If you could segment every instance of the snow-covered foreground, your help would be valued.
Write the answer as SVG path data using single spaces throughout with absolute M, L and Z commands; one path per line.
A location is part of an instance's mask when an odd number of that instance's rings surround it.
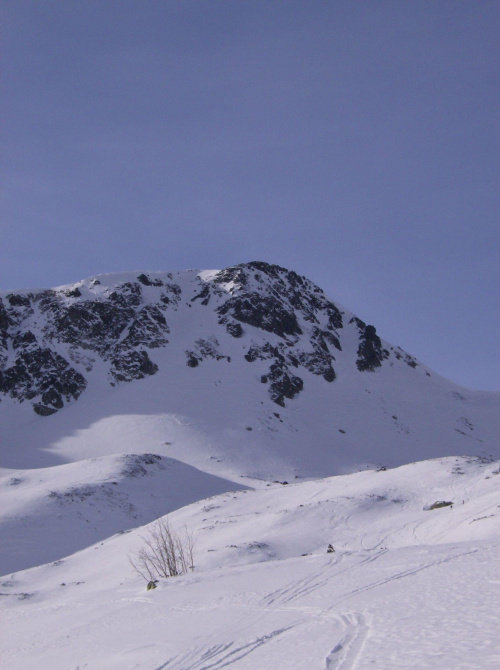
M 94 669 L 205 670 L 229 667 L 257 670 L 280 668 L 382 670 L 409 668 L 451 670 L 492 669 L 500 666 L 500 638 L 498 634 L 498 608 L 500 604 L 500 463 L 468 458 L 447 458 L 407 465 L 393 470 L 365 472 L 289 485 L 274 484 L 260 489 L 225 493 L 184 507 L 168 516 L 174 528 L 186 526 L 197 534 L 194 573 L 160 582 L 157 589 L 150 592 L 129 565 L 129 556 L 141 546 L 147 527 L 118 534 L 69 557 L 2 578 L 0 666 L 8 668 Z M 453 506 L 429 510 L 434 501 L 453 501 Z M 326 553 L 330 543 L 336 551 Z

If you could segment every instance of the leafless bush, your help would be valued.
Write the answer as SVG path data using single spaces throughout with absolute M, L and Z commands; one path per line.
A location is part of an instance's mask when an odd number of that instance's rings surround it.
M 129 560 L 135 571 L 148 582 L 160 578 L 166 578 L 187 573 L 190 570 L 194 570 L 194 555 L 195 535 L 185 527 L 181 535 L 175 532 L 166 518 L 160 518 L 151 529 L 147 537 L 143 538 L 144 544 Z

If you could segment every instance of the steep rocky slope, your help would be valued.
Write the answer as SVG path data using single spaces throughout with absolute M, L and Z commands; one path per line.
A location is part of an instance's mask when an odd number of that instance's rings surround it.
M 0 329 L 1 356 L 0 391 L 20 401 L 29 400 L 38 414 L 48 415 L 77 399 L 86 388 L 97 360 L 105 364 L 110 385 L 142 378 L 158 372 L 158 366 L 150 358 L 151 350 L 168 347 L 170 330 L 168 321 L 171 313 L 198 305 L 216 314 L 218 326 L 193 342 L 186 341 L 186 364 L 194 368 L 205 359 L 228 360 L 218 339 L 227 335 L 237 339 L 256 329 L 279 337 L 266 340 L 263 344 L 250 342 L 243 355 L 246 361 L 268 360 L 268 370 L 261 380 L 268 388 L 271 399 L 280 406 L 303 390 L 302 368 L 330 382 L 335 380 L 335 355 L 342 351 L 340 334 L 343 330 L 345 313 L 325 296 L 321 289 L 305 278 L 277 266 L 254 262 L 207 275 L 139 274 L 133 280 L 113 282 L 95 279 L 54 290 L 9 293 L 0 298 Z M 356 365 L 359 371 L 373 371 L 392 355 L 383 345 L 374 328 L 349 314 L 348 324 L 355 323 L 358 341 Z M 393 358 L 402 359 L 414 368 L 418 363 L 409 356 L 393 350 Z M 200 291 L 191 296 L 193 288 Z
M 104 275 L 54 289 L 0 294 L 0 409 L 4 463 L 16 468 L 51 464 L 32 456 L 57 452 L 58 462 L 109 453 L 140 453 L 145 451 L 173 457 L 223 476 L 280 477 L 326 475 L 371 463 L 392 465 L 428 457 L 458 453 L 497 454 L 498 394 L 470 392 L 445 381 L 405 352 L 382 341 L 375 329 L 327 298 L 321 288 L 292 271 L 257 261 L 217 271 Z

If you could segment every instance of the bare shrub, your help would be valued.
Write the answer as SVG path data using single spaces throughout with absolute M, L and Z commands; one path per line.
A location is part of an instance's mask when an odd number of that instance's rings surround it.
M 195 535 L 185 527 L 181 535 L 175 532 L 166 518 L 160 518 L 154 525 L 147 536 L 143 538 L 144 544 L 129 560 L 135 571 L 148 582 L 152 581 L 158 578 L 166 578 L 185 574 L 190 570 L 194 570 L 194 555 Z

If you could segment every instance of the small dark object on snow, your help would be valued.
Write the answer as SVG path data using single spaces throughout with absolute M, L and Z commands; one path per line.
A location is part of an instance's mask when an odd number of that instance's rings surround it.
M 449 506 L 452 507 L 453 503 L 452 501 L 437 501 L 431 505 L 429 509 L 432 510 L 439 508 L 445 507 Z
M 148 582 L 147 587 L 147 591 L 157 588 L 156 585 L 158 581 L 159 580 L 152 580 Z
M 331 544 L 329 544 L 327 549 L 327 553 L 335 553 L 335 550 Z
M 381 471 L 385 471 L 388 469 L 384 466 L 382 466 L 376 470 L 379 472 Z

